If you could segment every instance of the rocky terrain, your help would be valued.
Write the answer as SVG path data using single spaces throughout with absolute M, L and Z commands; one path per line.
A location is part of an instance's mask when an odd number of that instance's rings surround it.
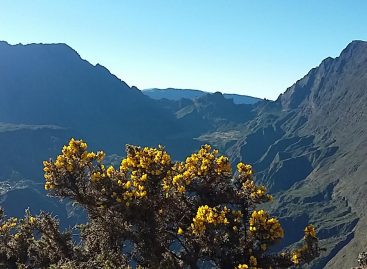
M 248 123 L 246 133 L 229 151 L 234 161 L 240 160 L 254 164 L 257 171 L 257 179 L 269 187 L 270 191 L 277 194 L 272 210 L 282 218 L 287 232 L 284 245 L 295 243 L 303 236 L 292 231 L 294 227 L 299 227 L 307 223 L 315 223 L 318 229 L 318 235 L 326 250 L 321 258 L 313 264 L 311 268 L 348 268 L 354 264 L 359 252 L 367 248 L 366 198 L 367 184 L 366 174 L 367 170 L 367 114 L 366 110 L 367 98 L 367 42 L 353 41 L 336 59 L 328 58 L 292 86 L 275 101 L 260 107 L 256 117 Z
M 326 249 L 319 259 L 310 264 L 309 268 L 350 268 L 356 265 L 357 254 L 367 249 L 367 217 L 366 213 L 367 169 L 367 43 L 362 41 L 352 41 L 337 58 L 328 58 L 289 88 L 274 101 L 261 100 L 253 104 L 237 104 L 220 93 L 198 96 L 194 98 L 172 100 L 164 99 L 154 100 L 146 96 L 136 88 L 129 86 L 100 65 L 93 66 L 64 44 L 45 45 L 37 44 L 12 46 L 4 42 L 0 43 L 0 179 L 0 201 L 9 214 L 19 215 L 28 204 L 34 210 L 45 209 L 52 211 L 68 222 L 79 221 L 75 208 L 65 203 L 60 205 L 55 201 L 47 202 L 42 187 L 42 160 L 53 157 L 70 137 L 86 139 L 93 149 L 106 149 L 110 162 L 118 162 L 126 143 L 155 146 L 162 143 L 176 159 L 181 159 L 204 143 L 210 143 L 229 155 L 234 164 L 240 160 L 254 165 L 257 181 L 265 184 L 275 196 L 274 202 L 268 208 L 280 217 L 286 232 L 285 238 L 279 248 L 291 246 L 302 238 L 302 228 L 309 222 L 316 226 L 322 247 Z

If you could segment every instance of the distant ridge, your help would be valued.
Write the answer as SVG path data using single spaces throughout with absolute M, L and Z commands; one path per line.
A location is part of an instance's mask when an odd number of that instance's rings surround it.
M 205 95 L 209 93 L 209 92 L 193 89 L 187 89 L 167 88 L 165 89 L 153 88 L 142 90 L 143 93 L 151 98 L 156 100 L 163 99 L 174 100 L 176 101 L 184 98 L 189 99 L 194 99 Z M 234 104 L 254 104 L 262 100 L 262 99 L 245 95 L 223 93 L 223 96 L 227 99 L 233 99 Z
M 131 87 L 100 65 L 91 65 L 65 44 L 51 44 L 11 45 L 0 41 L 0 190 L 7 194 L 0 197 L 0 203 L 9 215 L 21 216 L 29 205 L 33 210 L 45 209 L 54 213 L 64 222 L 69 216 L 69 209 L 46 203 L 44 192 L 38 189 L 42 183 L 42 160 L 53 157 L 71 136 L 86 139 L 92 149 L 105 149 L 111 161 L 118 160 L 125 144 L 153 145 L 164 144 L 175 160 L 181 160 L 205 143 L 211 144 L 230 157 L 233 164 L 242 161 L 253 165 L 257 182 L 265 185 L 274 196 L 274 202 L 269 205 L 269 210 L 278 217 L 287 232 L 279 248 L 295 245 L 304 236 L 301 230 L 293 227 L 303 227 L 308 223 L 314 224 L 322 247 L 326 249 L 319 258 L 303 268 L 314 269 L 329 269 L 350 268 L 355 265 L 355 259 L 361 251 L 367 250 L 366 232 L 367 228 L 367 176 L 367 41 L 353 41 L 335 58 L 327 58 L 290 87 L 274 101 L 261 101 L 254 104 L 235 104 L 219 92 L 212 94 L 197 90 L 164 89 L 150 89 L 166 97 L 150 98 L 135 87 Z M 31 178 L 36 183 L 24 189 L 7 190 L 10 183 L 3 179 L 17 181 Z M 179 96 L 179 100 L 170 100 L 167 96 L 171 92 Z

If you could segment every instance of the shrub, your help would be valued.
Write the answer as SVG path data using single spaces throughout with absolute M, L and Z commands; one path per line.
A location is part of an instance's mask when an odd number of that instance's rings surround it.
M 251 165 L 239 163 L 235 174 L 232 171 L 229 159 L 206 145 L 182 162 L 173 161 L 163 147 L 154 148 L 130 146 L 125 147 L 127 155 L 121 162 L 120 167 L 104 166 L 104 152 L 88 152 L 86 142 L 72 139 L 56 159 L 44 162 L 45 188 L 53 196 L 71 199 L 85 209 L 88 214 L 88 222 L 78 227 L 80 242 L 73 242 L 70 232 L 60 232 L 57 220 L 44 212 L 34 217 L 27 211 L 23 219 L 5 218 L 1 212 L 0 233 L 0 259 L 6 267 L 34 268 L 124 268 L 128 266 L 150 268 L 199 268 L 205 265 L 220 268 L 285 268 L 309 262 L 320 254 L 314 226 L 306 226 L 303 246 L 294 250 L 274 254 L 270 248 L 283 237 L 284 233 L 279 221 L 257 206 L 272 200 L 272 196 L 267 193 L 266 188 L 255 184 Z

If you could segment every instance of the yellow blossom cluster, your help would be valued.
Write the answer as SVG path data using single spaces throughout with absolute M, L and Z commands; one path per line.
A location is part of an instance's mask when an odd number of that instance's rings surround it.
M 228 174 L 232 172 L 230 162 L 228 158 L 222 155 L 217 158 L 216 157 L 215 164 L 215 172 L 219 175 L 224 174 L 222 173 Z
M 171 166 L 171 159 L 169 154 L 165 151 L 163 147 L 159 146 L 158 149 L 146 147 L 143 148 L 139 147 L 127 146 L 127 157 L 123 159 L 120 166 L 120 170 L 126 172 L 137 170 L 144 170 L 147 174 L 151 175 L 156 176 L 160 175 Z
M 242 183 L 242 189 L 246 195 L 250 198 L 252 202 L 257 203 L 271 201 L 273 197 L 269 194 L 267 194 L 267 190 L 265 186 L 261 185 L 262 186 L 257 186 L 254 181 L 253 177 L 253 173 L 252 166 L 241 162 L 237 164 L 237 169 L 239 173 L 239 176 Z
M 18 219 L 16 218 L 11 218 L 9 219 L 3 223 L 0 224 L 0 234 L 4 234 L 8 232 L 9 232 L 9 230 L 13 228 L 17 225 Z
M 147 196 L 147 185 L 146 183 L 151 176 L 158 176 L 168 173 L 172 165 L 170 156 L 166 152 L 161 146 L 157 149 L 147 147 L 143 148 L 131 146 L 127 146 L 127 157 L 122 160 L 119 171 L 112 166 L 106 168 L 102 163 L 105 157 L 105 153 L 101 150 L 96 153 L 87 151 L 87 144 L 81 140 L 71 139 L 68 145 L 64 146 L 60 155 L 58 155 L 55 161 L 44 161 L 44 168 L 46 182 L 45 185 L 45 190 L 51 190 L 55 188 L 60 184 L 59 180 L 66 178 L 71 175 L 89 174 L 91 183 L 103 182 L 105 178 L 113 181 L 121 187 L 120 191 L 114 191 L 109 195 L 118 202 L 123 202 L 128 205 L 134 198 L 142 198 Z M 105 193 L 105 188 L 101 185 L 101 191 Z
M 300 260 L 301 256 L 300 252 L 296 250 L 296 251 L 293 252 L 291 257 L 291 261 L 296 265 L 299 265 L 300 264 Z
M 296 264 L 296 266 L 304 263 L 305 262 L 304 257 L 305 254 L 308 253 L 308 247 L 305 245 L 300 248 L 295 250 L 292 252 L 291 253 L 291 261 L 292 261 L 295 266 Z
M 185 167 L 185 173 L 186 171 L 185 178 L 192 179 L 196 177 L 204 177 L 208 175 L 214 171 L 217 175 L 221 175 L 231 173 L 231 168 L 229 160 L 227 157 L 221 156 L 218 157 L 218 150 L 212 150 L 210 145 L 204 145 L 198 152 L 193 154 L 187 158 L 184 165 Z
M 29 215 L 28 221 L 29 225 L 30 223 L 31 225 L 36 223 L 37 219 L 36 217 L 30 216 Z
M 252 179 L 253 177 L 253 173 L 252 166 L 248 164 L 245 164 L 241 162 L 240 161 L 237 165 L 237 170 L 243 179 Z
M 199 252 L 204 254 L 220 253 L 226 261 L 230 261 L 235 269 L 252 269 L 271 268 L 270 263 L 299 265 L 309 261 L 311 254 L 317 256 L 318 247 L 315 228 L 311 224 L 304 229 L 306 244 L 292 252 L 287 251 L 284 255 L 268 258 L 266 251 L 279 239 L 283 237 L 284 233 L 279 221 L 263 210 L 255 210 L 257 205 L 272 199 L 266 188 L 255 184 L 252 166 L 248 164 L 238 163 L 236 176 L 232 174 L 230 162 L 227 157 L 219 155 L 217 151 L 207 144 L 181 162 L 174 162 L 162 146 L 155 148 L 130 146 L 126 147 L 127 156 L 122 160 L 119 167 L 103 165 L 105 156 L 104 152 L 88 152 L 86 143 L 81 140 L 71 139 L 54 161 L 44 161 L 45 190 L 54 190 L 51 194 L 61 197 L 67 197 L 91 208 L 108 208 L 103 213 L 113 217 L 113 225 L 118 221 L 117 217 L 122 217 L 128 233 L 133 226 L 133 234 L 139 234 L 140 227 L 146 222 L 155 224 L 152 234 L 163 241 L 172 241 L 174 237 L 184 244 L 194 244 L 198 246 L 192 249 L 184 247 L 187 257 L 194 257 Z M 11 233 L 14 238 L 22 238 L 22 233 L 15 234 L 13 227 L 17 226 L 17 219 L 0 223 L 0 233 Z M 36 218 L 29 215 L 18 223 L 25 223 L 27 228 L 37 229 L 43 223 Z M 141 210 L 142 214 L 134 214 Z M 193 207 L 198 211 L 192 212 Z
M 72 173 L 76 171 L 82 171 L 87 165 L 93 161 L 98 161 L 96 162 L 101 163 L 105 156 L 104 152 L 100 151 L 96 153 L 87 151 L 87 144 L 81 140 L 76 140 L 72 138 L 69 142 L 69 144 L 64 146 L 62 150 L 62 154 L 58 155 L 55 162 L 49 161 L 44 161 L 44 176 L 46 180 L 45 187 L 46 190 L 53 189 L 58 185 L 54 180 L 58 178 L 58 174 Z M 98 175 L 93 178 L 97 179 Z
M 91 182 L 97 182 L 108 177 L 112 177 L 112 176 L 114 172 L 114 168 L 111 166 L 106 169 L 105 170 L 105 166 L 102 164 L 100 164 L 95 170 L 91 172 Z
M 238 267 L 237 265 L 235 269 L 248 269 L 249 268 L 247 264 L 239 264 Z
M 158 149 L 146 147 L 143 148 L 139 147 L 127 146 L 127 156 L 121 162 L 119 174 L 120 173 L 124 174 L 124 178 L 117 179 L 117 183 L 122 189 L 121 197 L 115 193 L 112 194 L 112 198 L 115 198 L 117 202 L 125 202 L 128 206 L 132 200 L 146 197 L 148 192 L 147 187 L 147 182 L 149 178 L 166 174 L 169 170 L 171 166 L 171 159 L 163 147 L 159 147 Z M 106 170 L 106 174 L 114 175 L 116 172 L 113 167 Z
M 314 238 L 316 238 L 316 232 L 315 227 L 311 224 L 307 226 L 306 226 L 304 230 L 305 236 L 305 237 L 310 236 Z
M 200 206 L 197 211 L 196 215 L 193 219 L 193 223 L 191 224 L 191 228 L 194 235 L 201 235 L 205 232 L 207 224 L 211 224 L 215 225 L 222 224 L 228 224 L 229 222 L 226 216 L 227 213 L 229 213 L 229 209 L 225 207 L 224 208 L 223 210 L 219 210 L 216 208 L 212 208 L 207 205 L 203 205 L 205 206 Z
M 257 258 L 253 256 L 251 256 L 250 255 L 249 262 L 252 267 L 250 268 L 256 269 L 257 263 Z
M 235 269 L 261 269 L 257 267 L 257 258 L 254 256 L 250 256 L 249 259 L 248 264 L 250 265 L 245 264 L 241 264 L 235 267 Z
M 272 196 L 269 194 L 267 194 L 267 190 L 264 185 L 257 186 L 254 181 L 246 180 L 248 181 L 244 182 L 242 186 L 244 190 L 249 193 L 249 196 L 252 201 L 256 203 L 270 201 L 272 200 Z
M 273 241 L 281 238 L 284 236 L 284 232 L 279 222 L 276 218 L 270 217 L 268 213 L 263 210 L 259 210 L 259 211 L 254 210 L 251 215 L 249 222 L 250 226 L 249 229 L 252 234 L 258 238 L 262 240 L 266 240 Z
M 177 191 L 181 193 L 185 192 L 186 188 L 186 187 L 189 183 L 189 181 L 187 181 L 187 179 L 184 174 L 184 166 L 182 162 L 176 162 L 172 167 L 170 171 L 168 171 L 166 176 L 167 177 L 163 178 L 162 185 L 163 190 L 165 191 L 168 196 L 168 191 Z
M 231 167 L 230 162 L 228 158 L 224 156 L 218 156 L 218 150 L 212 150 L 211 145 L 204 145 L 198 152 L 193 154 L 186 158 L 185 162 L 181 163 L 176 163 L 172 169 L 172 173 L 171 177 L 166 178 L 163 183 L 163 189 L 167 192 L 170 190 L 176 190 L 182 193 L 185 192 L 187 186 L 196 178 L 208 179 L 208 178 L 212 180 L 220 178 L 222 176 L 231 176 Z
M 308 252 L 309 254 L 310 249 L 314 248 L 315 246 L 311 244 L 311 246 L 309 243 L 318 241 L 317 240 L 315 227 L 311 224 L 307 226 L 306 226 L 304 230 L 304 238 L 306 242 L 303 246 L 295 250 L 291 253 L 291 260 L 295 265 L 299 265 L 305 261 L 305 255 L 306 257 Z M 308 240 L 312 239 L 311 240 L 311 241 Z
M 125 201 L 127 205 L 134 199 L 138 199 L 143 198 L 147 196 L 147 190 L 146 183 L 148 179 L 148 175 L 144 173 L 145 174 L 142 174 L 138 171 L 134 170 L 136 171 L 131 171 L 130 175 L 127 179 L 126 181 L 120 180 L 117 181 L 118 185 L 121 187 L 122 191 L 122 197 L 120 197 L 116 196 L 116 201 L 119 202 Z

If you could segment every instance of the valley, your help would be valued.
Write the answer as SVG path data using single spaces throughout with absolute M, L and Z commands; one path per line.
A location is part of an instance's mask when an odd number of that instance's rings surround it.
M 101 65 L 93 65 L 80 57 L 76 51 L 64 44 L 46 44 L 12 45 L 0 41 L 0 203 L 6 210 L 7 215 L 21 215 L 27 205 L 34 211 L 49 210 L 69 224 L 82 221 L 75 208 L 65 202 L 50 201 L 43 190 L 42 161 L 55 157 L 65 143 L 72 137 L 86 140 L 93 150 L 103 149 L 107 152 L 110 163 L 118 163 L 126 144 L 146 146 L 164 145 L 176 160 L 181 160 L 205 143 L 209 143 L 230 157 L 232 164 L 242 161 L 253 165 L 257 182 L 265 185 L 275 197 L 269 208 L 273 214 L 279 217 L 287 233 L 279 248 L 292 246 L 303 238 L 302 228 L 308 223 L 315 224 L 321 247 L 326 249 L 319 258 L 310 264 L 308 268 L 348 268 L 354 265 L 358 253 L 367 249 L 367 217 L 365 209 L 367 186 L 367 109 L 367 41 L 352 41 L 337 58 L 328 58 L 291 86 L 274 101 L 253 98 L 247 103 L 237 102 L 220 92 L 209 94 L 200 91 L 197 95 L 182 94 L 184 98 L 177 98 L 177 89 L 174 98 L 164 90 L 159 90 L 159 95 L 151 98 L 135 87 L 131 87 Z

